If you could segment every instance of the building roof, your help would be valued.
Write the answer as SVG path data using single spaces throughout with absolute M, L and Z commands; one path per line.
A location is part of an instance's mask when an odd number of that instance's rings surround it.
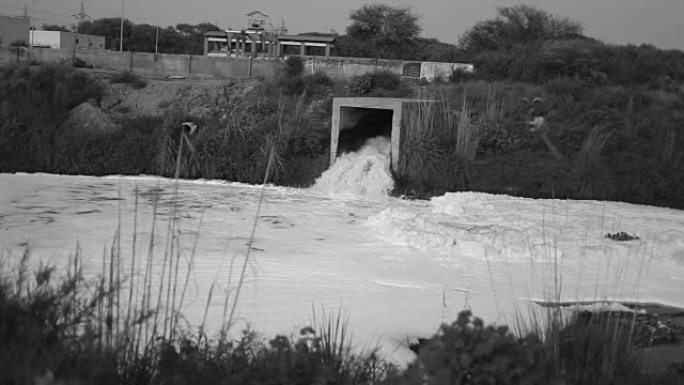
M 219 37 L 226 37 L 226 32 L 224 31 L 208 31 L 204 33 L 204 36 Z
M 264 17 L 268 17 L 268 15 L 258 10 L 253 10 L 245 15 L 250 17 L 258 14 L 264 16 Z
M 336 36 L 328 36 L 306 35 L 278 35 L 278 40 L 281 41 L 286 40 L 286 41 L 309 42 L 331 43 L 336 40 Z

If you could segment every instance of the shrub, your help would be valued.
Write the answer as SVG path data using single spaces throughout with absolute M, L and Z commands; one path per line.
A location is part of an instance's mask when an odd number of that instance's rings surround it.
M 456 83 L 472 80 L 476 77 L 473 71 L 468 71 L 462 68 L 454 68 L 449 75 L 448 80 L 449 82 Z
M 327 95 L 335 84 L 335 83 L 324 71 L 318 71 L 311 75 L 307 75 L 303 77 L 304 89 L 313 94 L 320 95 Z
M 127 84 L 131 86 L 135 89 L 141 89 L 147 86 L 147 82 L 134 73 L 129 71 L 123 71 L 110 77 L 110 83 L 114 84 L 117 83 L 123 83 Z
M 472 317 L 470 311 L 462 311 L 455 322 L 450 325 L 442 325 L 438 333 L 421 346 L 416 362 L 409 367 L 403 375 L 406 384 L 415 384 L 417 379 L 426 378 L 428 384 L 550 384 L 561 379 L 552 373 L 552 364 L 541 341 L 533 337 L 518 339 L 505 327 L 485 326 L 481 319 Z
M 384 70 L 373 73 L 368 73 L 352 77 L 350 81 L 349 91 L 351 95 L 362 96 L 375 96 L 398 97 L 409 95 L 410 90 L 403 86 L 400 75 Z
M 296 77 L 301 76 L 304 70 L 304 64 L 302 58 L 298 56 L 289 56 L 284 62 L 284 75 L 288 77 Z
M 23 65 L 9 65 L 0 68 L 0 138 L 0 171 L 30 171 L 54 171 L 54 155 L 61 149 L 55 143 L 62 133 L 58 125 L 64 120 L 71 109 L 90 99 L 98 99 L 102 93 L 102 87 L 94 80 L 83 73 L 63 65 L 45 65 L 34 69 Z
M 7 255 L 0 256 L 0 267 L 2 271 L 0 282 L 0 355 L 1 384 L 33 383 L 34 378 L 48 371 L 58 378 L 88 378 L 95 383 L 112 384 L 119 383 L 116 361 L 110 351 L 99 349 L 98 344 L 104 336 L 97 331 L 104 331 L 104 319 L 98 317 L 111 293 L 101 286 L 92 291 L 85 288 L 93 284 L 84 278 L 81 271 L 80 257 L 76 255 L 70 264 L 73 268 L 65 277 L 57 278 L 54 266 L 42 265 L 31 274 L 29 270 L 29 251 L 26 250 L 16 267 L 12 268 L 13 274 L 7 274 L 9 269 Z
M 393 91 L 398 89 L 400 85 L 401 81 L 401 75 L 386 70 L 382 70 L 374 73 L 372 78 L 373 80 L 373 87 L 376 89 L 383 89 Z
M 629 234 L 624 232 L 618 232 L 614 233 L 606 233 L 605 238 L 611 239 L 617 241 L 628 241 L 641 239 L 638 236 Z
M 373 88 L 373 75 L 369 73 L 365 74 L 359 75 L 352 78 L 350 82 L 350 94 L 358 96 L 364 96 L 369 94 Z

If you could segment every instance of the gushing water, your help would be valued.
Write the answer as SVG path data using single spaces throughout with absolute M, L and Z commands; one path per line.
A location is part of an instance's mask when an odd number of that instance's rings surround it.
M 312 188 L 331 195 L 342 196 L 386 197 L 395 186 L 390 171 L 390 154 L 391 142 L 389 138 L 380 136 L 368 140 L 360 150 L 356 152 L 346 153 L 337 158 L 336 162 L 318 178 Z

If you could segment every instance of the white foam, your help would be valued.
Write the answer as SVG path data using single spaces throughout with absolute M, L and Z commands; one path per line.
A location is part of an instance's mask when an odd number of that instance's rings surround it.
M 389 138 L 381 136 L 369 139 L 359 151 L 344 154 L 337 159 L 335 163 L 318 178 L 312 188 L 329 195 L 355 197 L 386 197 L 395 186 L 390 171 L 390 153 L 391 143 Z

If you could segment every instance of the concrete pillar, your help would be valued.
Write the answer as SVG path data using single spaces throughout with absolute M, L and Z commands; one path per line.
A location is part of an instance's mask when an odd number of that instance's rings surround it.
M 306 47 L 304 42 L 302 42 L 300 46 L 300 54 L 301 56 L 305 56 L 306 54 Z
M 400 104 L 394 106 L 393 110 L 392 121 L 391 141 L 390 156 L 391 163 L 390 170 L 395 172 L 399 169 L 398 167 L 400 155 L 401 126 L 402 118 L 402 113 L 403 103 L 398 103 Z
M 341 112 L 340 103 L 339 98 L 333 98 L 331 129 L 330 157 L 329 166 L 331 166 L 335 163 L 337 155 L 339 133 Z
M 325 48 L 325 55 L 326 59 L 330 57 L 330 54 L 331 48 L 329 43 L 326 43 Z
M 232 49 L 232 40 L 234 36 L 234 34 L 232 33 L 227 33 L 227 54 L 226 52 L 227 57 L 230 57 Z
M 206 56 L 208 54 L 209 40 L 207 36 L 204 36 L 204 55 Z
M 267 55 L 266 39 L 264 35 L 260 35 L 261 40 L 262 52 L 265 58 Z

